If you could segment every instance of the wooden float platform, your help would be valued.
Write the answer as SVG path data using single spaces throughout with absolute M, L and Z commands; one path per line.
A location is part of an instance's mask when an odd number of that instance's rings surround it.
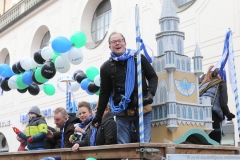
M 44 157 L 48 157 L 61 156 L 62 160 L 85 160 L 86 158 L 93 157 L 97 159 L 124 159 L 128 158 L 128 160 L 133 159 L 143 159 L 160 160 L 168 154 L 214 154 L 235 155 L 239 155 L 240 147 L 228 146 L 218 146 L 206 145 L 184 144 L 180 144 L 158 143 L 131 143 L 129 144 L 106 145 L 104 146 L 80 147 L 79 152 L 72 152 L 70 148 L 60 149 L 53 149 L 37 151 L 8 152 L 0 153 L 0 160 L 39 160 Z

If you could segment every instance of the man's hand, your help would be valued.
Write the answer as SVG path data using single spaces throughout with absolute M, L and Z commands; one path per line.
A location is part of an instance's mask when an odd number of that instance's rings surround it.
M 33 142 L 33 138 L 31 137 L 29 137 L 27 141 L 31 143 Z
M 95 115 L 94 119 L 92 121 L 92 125 L 96 127 L 101 123 L 102 118 L 97 115 Z
M 79 143 L 78 145 L 77 143 L 73 145 L 72 150 L 74 152 L 78 151 L 79 149 Z
M 46 137 L 49 138 L 53 138 L 54 136 L 52 131 L 48 129 Z
M 228 119 L 226 120 L 231 121 L 234 117 L 235 119 L 235 115 L 231 113 L 227 114 L 229 115 L 226 115 Z
M 18 135 L 19 134 L 22 132 L 17 128 L 15 127 L 12 127 L 14 132 Z
M 147 94 L 143 99 L 143 106 L 147 105 L 148 104 L 152 104 L 153 102 L 153 96 L 149 90 Z

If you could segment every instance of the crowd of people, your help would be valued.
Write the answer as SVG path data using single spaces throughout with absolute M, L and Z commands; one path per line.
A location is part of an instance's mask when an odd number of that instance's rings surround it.
M 54 110 L 53 114 L 54 122 L 60 131 L 48 126 L 44 118 L 40 115 L 40 110 L 36 105 L 29 110 L 29 122 L 23 132 L 13 126 L 13 131 L 17 134 L 17 138 L 20 143 L 19 151 L 28 150 L 38 150 L 60 148 L 72 148 L 73 151 L 78 151 L 79 147 L 88 146 L 119 144 L 139 142 L 139 126 L 138 99 L 137 66 L 136 50 L 126 49 L 126 41 L 123 35 L 117 32 L 110 33 L 108 41 L 110 51 L 111 49 L 110 58 L 100 68 L 101 85 L 98 103 L 95 106 L 93 110 L 90 106 L 90 103 L 83 101 L 78 104 L 78 112 L 75 116 L 68 114 L 65 108 L 59 107 Z M 200 84 L 199 92 L 201 97 L 206 96 L 211 97 L 213 106 L 212 112 L 214 130 L 210 133 L 210 137 L 220 143 L 221 139 L 221 122 L 225 116 L 230 120 L 235 117 L 229 110 L 227 105 L 228 101 L 227 96 L 226 83 L 222 81 L 217 70 L 212 71 L 213 66 L 211 66 Z M 144 126 L 144 142 L 150 142 L 151 138 L 151 113 L 152 109 L 151 105 L 158 85 L 158 77 L 153 68 L 144 55 L 141 55 L 142 77 L 143 112 Z

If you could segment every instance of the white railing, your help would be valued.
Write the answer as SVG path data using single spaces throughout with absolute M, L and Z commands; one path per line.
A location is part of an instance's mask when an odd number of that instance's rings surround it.
M 0 31 L 1 31 L 7 26 L 12 23 L 14 23 L 17 19 L 21 18 L 22 15 L 29 12 L 30 11 L 34 8 L 38 7 L 39 5 L 48 0 L 22 0 L 20 1 L 1 16 L 0 17 Z

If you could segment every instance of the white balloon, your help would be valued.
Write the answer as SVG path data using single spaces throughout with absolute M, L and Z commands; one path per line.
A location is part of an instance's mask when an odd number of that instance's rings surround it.
M 30 57 L 23 57 L 20 61 L 20 63 L 21 67 L 25 70 L 30 70 L 32 67 L 32 58 Z
M 32 67 L 30 68 L 35 68 L 41 65 L 37 63 L 36 63 L 34 59 L 32 57 L 32 63 L 31 61 Z
M 70 88 L 69 86 L 70 91 L 74 92 L 78 90 L 80 88 L 80 84 L 77 82 L 70 82 Z
M 18 87 L 17 83 L 16 83 L 18 76 L 19 75 L 15 75 L 9 78 L 11 79 L 8 80 L 8 84 L 9 88 L 13 89 L 17 89 Z
M 53 50 L 52 47 L 48 46 L 44 47 L 41 51 L 41 55 L 43 59 L 47 61 L 53 58 L 55 55 Z
M 57 71 L 61 73 L 65 73 L 69 71 L 70 67 L 70 65 L 69 61 L 68 61 L 61 56 L 58 56 L 56 59 L 55 63 L 55 67 Z
M 68 56 L 69 52 L 64 52 L 66 53 L 61 53 L 61 55 L 64 59 L 68 61 Z
M 83 60 L 83 54 L 80 48 L 78 48 L 72 47 L 68 54 L 68 56 L 69 62 L 75 65 L 76 65 L 80 64 Z
M 95 85 L 100 87 L 100 75 L 96 75 L 98 76 L 95 76 L 94 81 Z

